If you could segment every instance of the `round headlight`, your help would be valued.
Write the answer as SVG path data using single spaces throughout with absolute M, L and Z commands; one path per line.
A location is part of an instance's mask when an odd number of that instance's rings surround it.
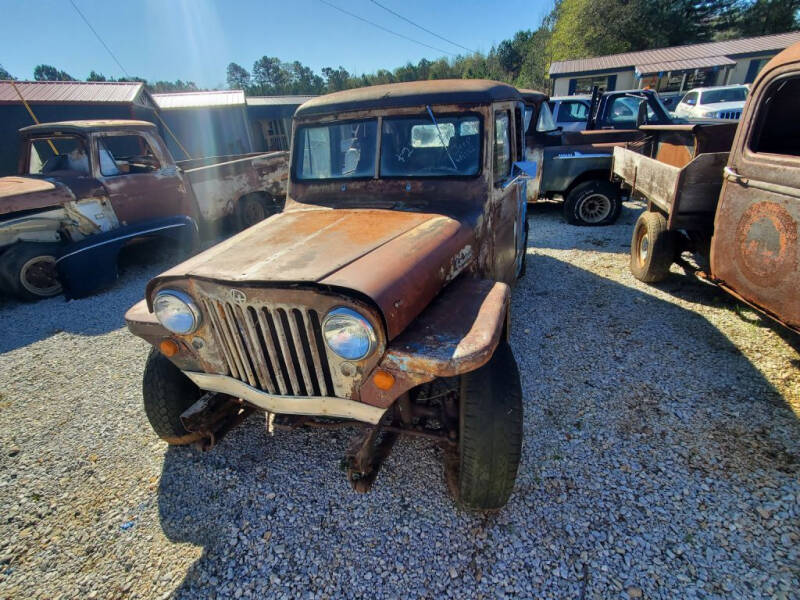
M 153 304 L 155 314 L 159 322 L 167 329 L 175 334 L 184 335 L 194 332 L 200 324 L 200 314 L 199 310 L 191 298 L 183 292 L 172 290 L 161 290 L 156 294 Z
M 347 360 L 360 360 L 368 356 L 375 348 L 377 341 L 374 329 L 363 316 L 354 310 L 348 308 L 340 307 L 332 310 L 326 315 L 322 325 L 323 336 L 328 347 L 339 356 Z

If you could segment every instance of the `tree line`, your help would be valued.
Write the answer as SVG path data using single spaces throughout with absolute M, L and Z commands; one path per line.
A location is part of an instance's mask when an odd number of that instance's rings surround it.
M 373 73 L 354 75 L 341 66 L 322 68 L 319 73 L 298 61 L 286 62 L 277 57 L 264 56 L 255 61 L 251 70 L 231 61 L 227 68 L 226 79 L 229 89 L 243 89 L 249 95 L 317 94 L 370 85 L 419 80 L 454 78 L 485 78 L 507 82 L 522 88 L 547 89 L 549 84 L 548 69 L 553 61 L 637 51 L 664 47 L 786 32 L 800 29 L 800 0 L 556 0 L 553 7 L 536 29 L 519 31 L 484 53 L 461 54 L 453 58 L 425 59 L 392 69 L 380 69 Z M 123 79 L 143 82 L 151 93 L 199 90 L 194 82 L 181 80 L 148 82 L 140 77 Z M 49 65 L 38 65 L 34 71 L 35 80 L 74 80 L 69 74 Z M 86 81 L 114 81 L 92 71 Z M 0 66 L 0 80 L 11 75 Z

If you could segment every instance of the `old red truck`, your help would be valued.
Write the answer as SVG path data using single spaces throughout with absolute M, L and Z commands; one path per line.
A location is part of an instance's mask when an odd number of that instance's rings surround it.
M 525 180 L 514 173 L 514 163 L 523 158 L 524 102 L 516 88 L 497 82 L 477 80 L 441 80 L 376 86 L 331 94 L 304 103 L 295 114 L 289 189 L 285 210 L 154 278 L 147 286 L 146 298 L 126 313 L 129 330 L 154 345 L 143 375 L 144 408 L 156 433 L 171 444 L 212 443 L 253 410 L 266 412 L 269 424 L 296 425 L 332 418 L 363 426 L 344 459 L 349 478 L 356 490 L 367 490 L 398 434 L 424 437 L 443 445 L 449 490 L 464 507 L 495 510 L 507 502 L 515 481 L 522 443 L 522 402 L 520 376 L 509 342 L 510 287 L 525 270 Z
M 657 282 L 668 276 L 672 264 L 677 262 L 794 330 L 800 332 L 800 277 L 798 249 L 798 222 L 800 218 L 800 119 L 797 112 L 800 105 L 800 43 L 775 56 L 763 69 L 753 86 L 737 127 L 729 123 L 642 127 L 649 139 L 639 151 L 619 147 L 614 150 L 613 171 L 635 194 L 648 200 L 647 210 L 639 217 L 632 234 L 630 268 L 635 277 L 646 282 Z M 685 250 L 694 253 L 697 265 L 680 257 Z
M 0 178 L 0 291 L 28 300 L 65 293 L 71 297 L 79 297 L 116 278 L 117 253 L 126 242 L 141 237 L 167 236 L 191 246 L 199 231 L 213 235 L 225 218 L 234 217 L 239 228 L 247 227 L 280 209 L 285 196 L 288 173 L 288 152 L 279 152 L 175 161 L 152 123 L 142 121 L 110 120 L 48 123 L 22 128 L 18 175 Z

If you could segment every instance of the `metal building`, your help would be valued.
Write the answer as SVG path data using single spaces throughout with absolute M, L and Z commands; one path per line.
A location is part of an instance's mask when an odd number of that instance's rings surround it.
M 0 81 L 0 175 L 16 174 L 19 146 L 18 129 L 35 123 L 20 99 L 21 94 L 41 123 L 47 122 L 82 119 L 138 119 L 158 123 L 156 106 L 151 96 L 140 82 L 62 82 Z
M 209 156 L 224 156 L 252 152 L 259 149 L 254 141 L 247 114 L 244 91 L 238 90 L 224 90 L 154 94 L 152 96 L 160 110 L 161 117 L 193 158 Z M 167 136 L 166 141 L 173 155 L 178 159 L 186 158 L 171 136 Z
M 257 146 L 255 150 L 261 151 L 282 150 L 288 150 L 291 131 L 291 119 L 298 106 L 317 96 L 307 95 L 288 95 L 284 96 L 255 96 L 246 98 L 247 109 Z

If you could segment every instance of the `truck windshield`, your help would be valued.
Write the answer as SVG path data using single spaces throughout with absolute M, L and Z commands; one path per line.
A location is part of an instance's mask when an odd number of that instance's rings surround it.
M 382 135 L 380 173 L 384 177 L 470 176 L 479 173 L 480 163 L 480 120 L 478 116 L 466 114 L 457 116 L 436 115 L 436 125 L 429 116 L 402 117 L 384 118 Z
M 49 138 L 37 138 L 31 140 L 28 173 L 35 175 L 47 174 L 58 171 L 69 171 L 74 173 L 89 174 L 89 160 L 86 145 L 82 137 L 57 136 Z
M 377 119 L 299 127 L 295 139 L 295 178 L 299 180 L 318 180 L 374 177 L 375 171 L 375 162 L 377 130 Z

